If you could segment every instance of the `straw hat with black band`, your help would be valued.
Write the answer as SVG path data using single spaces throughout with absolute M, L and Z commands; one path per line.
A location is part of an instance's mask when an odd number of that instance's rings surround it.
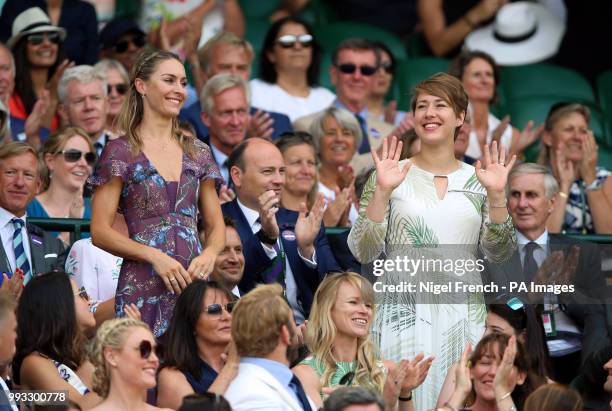
M 66 30 L 60 27 L 54 26 L 45 12 L 41 9 L 37 7 L 33 7 L 23 11 L 15 19 L 12 26 L 12 35 L 6 44 L 12 49 L 20 39 L 31 34 L 38 33 L 42 33 L 55 32 L 59 33 L 60 39 L 62 42 L 66 36 Z

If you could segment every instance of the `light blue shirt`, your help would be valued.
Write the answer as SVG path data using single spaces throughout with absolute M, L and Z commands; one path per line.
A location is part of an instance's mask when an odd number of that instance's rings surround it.
M 216 161 L 222 175 L 225 180 L 226 186 L 229 182 L 229 170 L 225 163 L 229 156 L 226 155 L 217 148 L 215 146 L 212 142 L 210 146 L 212 152 L 215 160 Z

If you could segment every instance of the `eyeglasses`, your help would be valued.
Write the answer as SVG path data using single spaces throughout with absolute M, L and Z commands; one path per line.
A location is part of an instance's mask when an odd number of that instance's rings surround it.
M 64 150 L 59 152 L 58 154 L 63 154 L 64 160 L 69 163 L 74 163 L 79 161 L 83 156 L 88 165 L 93 166 L 96 161 L 96 154 L 92 152 L 85 153 L 79 150 L 73 149 Z
M 153 350 L 153 346 L 149 340 L 142 340 L 138 347 L 140 354 L 141 358 L 145 360 L 149 358 Z
M 348 74 L 353 74 L 358 68 L 363 76 L 370 76 L 374 75 L 377 70 L 377 67 L 368 65 L 355 66 L 357 65 L 350 63 L 343 64 L 337 65 L 337 67 L 341 73 Z
M 140 35 L 133 37 L 130 39 L 115 43 L 114 48 L 117 53 L 123 53 L 127 51 L 129 47 L 130 42 L 131 43 L 138 48 L 142 48 L 146 44 L 146 40 L 144 36 L 143 35 Z
M 228 313 L 232 312 L 235 305 L 235 301 L 231 301 L 224 305 L 220 304 L 214 304 L 207 306 L 205 310 L 207 314 L 212 315 L 220 315 L 223 308 Z
M 381 68 L 388 74 L 393 74 L 394 72 L 394 67 L 392 62 L 390 61 L 385 61 L 387 62 L 382 62 L 379 67 L 380 68 Z
M 123 95 L 127 92 L 128 88 L 128 85 L 123 83 L 119 83 L 121 84 L 117 84 L 113 85 L 109 84 L 107 86 L 107 94 L 109 95 L 111 94 L 113 89 L 115 89 L 116 90 L 118 94 Z
M 312 35 L 308 34 L 303 34 L 298 36 L 294 35 L 285 35 L 278 38 L 276 42 L 282 47 L 288 49 L 293 48 L 298 41 L 302 47 L 310 47 L 312 44 L 314 39 Z
M 32 45 L 38 45 L 42 44 L 45 39 L 46 39 L 52 43 L 56 44 L 60 44 L 60 36 L 58 32 L 44 32 L 42 33 L 37 33 L 31 34 L 27 36 L 27 41 Z
M 84 287 L 81 287 L 75 294 L 75 296 L 77 296 L 84 300 L 84 301 L 89 302 L 90 300 L 90 298 L 87 292 Z

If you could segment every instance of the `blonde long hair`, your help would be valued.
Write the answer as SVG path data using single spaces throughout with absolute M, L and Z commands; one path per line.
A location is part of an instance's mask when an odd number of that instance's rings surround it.
M 144 81 L 148 81 L 160 63 L 167 60 L 174 59 L 183 64 L 178 56 L 170 52 L 153 49 L 147 49 L 141 54 L 131 70 L 129 88 L 127 94 L 117 118 L 117 124 L 119 129 L 124 130 L 128 142 L 133 154 L 137 154 L 142 150 L 143 142 L 142 137 L 138 135 L 137 128 L 142 122 L 144 114 L 144 107 L 143 98 L 136 89 L 135 82 L 137 78 Z M 195 148 L 193 139 L 184 136 L 180 128 L 178 118 L 174 117 L 172 121 L 172 135 L 177 141 L 185 153 L 192 157 L 195 155 Z
M 332 319 L 331 313 L 336 301 L 339 289 L 341 284 L 347 283 L 360 290 L 363 301 L 368 304 L 372 304 L 373 309 L 372 322 L 374 318 L 374 292 L 370 283 L 358 274 L 353 272 L 331 274 L 323 280 L 315 294 L 308 325 L 306 329 L 306 343 L 310 351 L 317 361 L 325 365 L 325 371 L 320 380 L 321 386 L 325 387 L 330 385 L 330 381 L 337 368 L 333 352 L 333 344 L 337 334 L 337 329 Z M 376 349 L 371 339 L 370 333 L 364 337 L 358 339 L 358 343 L 354 384 L 382 392 L 385 380 L 385 373 L 376 354 Z

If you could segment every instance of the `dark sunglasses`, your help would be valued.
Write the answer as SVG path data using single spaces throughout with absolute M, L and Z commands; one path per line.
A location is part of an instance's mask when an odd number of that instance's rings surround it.
M 139 348 L 140 355 L 142 359 L 148 359 L 153 351 L 153 347 L 150 341 L 148 340 L 143 340 L 139 345 L 138 350 Z
M 392 62 L 390 61 L 386 61 L 388 62 L 382 62 L 379 67 L 383 69 L 387 74 L 393 74 L 394 72 L 394 67 Z
M 337 66 L 340 72 L 346 74 L 353 74 L 358 68 L 363 76 L 371 76 L 375 74 L 377 70 L 377 67 L 368 65 L 355 66 L 357 65 L 350 63 L 344 63 L 346 64 L 341 64 Z
M 75 295 L 79 297 L 85 301 L 89 302 L 90 300 L 90 298 L 84 287 L 81 287 L 77 292 Z
M 122 42 L 117 42 L 114 46 L 115 51 L 118 53 L 123 53 L 127 51 L 129 47 L 130 42 L 131 43 L 138 48 L 142 48 L 146 44 L 146 40 L 144 36 L 142 35 L 138 35 L 128 40 L 120 41 Z
M 303 47 L 310 47 L 312 44 L 314 39 L 312 35 L 308 34 L 303 34 L 298 36 L 294 35 L 285 35 L 278 38 L 276 42 L 283 48 L 293 48 L 297 42 Z
M 123 95 L 126 93 L 128 89 L 128 85 L 123 83 L 118 84 L 114 85 L 108 84 L 107 87 L 107 94 L 109 95 L 111 94 L 113 89 L 115 89 L 116 90 L 118 94 Z
M 66 162 L 73 163 L 79 161 L 83 156 L 88 165 L 93 166 L 96 161 L 96 154 L 92 152 L 83 153 L 82 151 L 74 149 L 67 150 L 63 150 L 57 154 L 63 154 L 64 159 Z
M 231 301 L 224 305 L 220 304 L 214 304 L 207 306 L 205 310 L 207 314 L 212 315 L 220 315 L 222 311 L 224 308 L 226 312 L 230 313 L 232 312 L 235 305 L 235 301 Z
M 60 36 L 58 32 L 45 32 L 41 33 L 37 33 L 31 34 L 27 36 L 27 41 L 32 45 L 38 45 L 42 44 L 45 38 L 52 43 L 56 44 L 60 44 Z
M 339 385 L 347 385 L 347 386 L 351 385 L 353 380 L 355 376 L 355 373 L 352 371 L 350 371 L 341 378 L 339 382 Z

